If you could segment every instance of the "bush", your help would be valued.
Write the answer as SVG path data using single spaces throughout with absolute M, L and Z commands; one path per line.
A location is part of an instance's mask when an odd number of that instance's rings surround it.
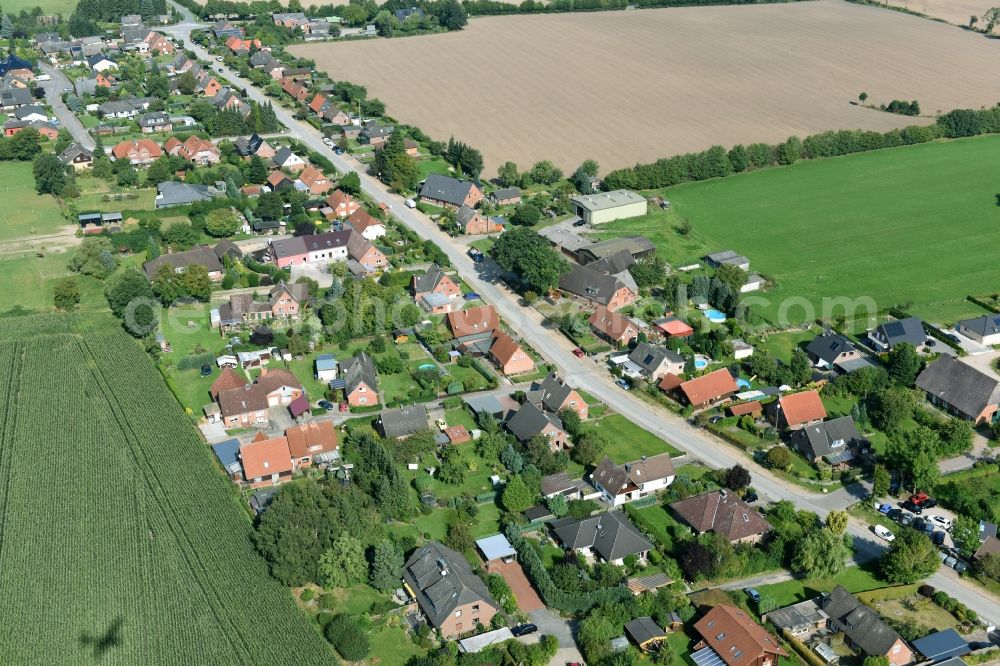
M 315 597 L 313 590 L 308 587 L 301 592 L 300 596 L 300 600 L 307 603 L 311 601 Z
M 350 616 L 342 614 L 332 619 L 324 629 L 324 635 L 327 639 L 337 650 L 343 658 L 349 661 L 359 661 L 367 657 L 371 650 L 370 641 L 355 619 Z
M 319 608 L 323 610 L 333 610 L 337 608 L 338 604 L 336 597 L 332 594 L 324 594 L 319 597 L 318 602 Z

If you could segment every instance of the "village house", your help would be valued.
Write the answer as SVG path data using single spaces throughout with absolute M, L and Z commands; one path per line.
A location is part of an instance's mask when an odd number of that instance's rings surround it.
M 720 535 L 732 543 L 756 543 L 772 526 L 754 509 L 741 500 L 737 494 L 726 489 L 703 493 L 674 502 L 669 505 L 671 511 L 698 534 L 713 532 Z
M 335 216 L 341 218 L 346 218 L 361 209 L 361 204 L 352 196 L 338 189 L 336 190 L 326 198 L 325 203 L 332 209 Z
M 700 409 L 708 407 L 728 399 L 739 390 L 736 383 L 728 369 L 722 368 L 676 385 L 671 381 L 672 377 L 676 379 L 676 375 L 668 374 L 664 376 L 659 385 L 662 391 L 670 391 L 676 388 L 687 403 L 696 409 Z
M 827 415 L 826 411 L 818 392 L 814 390 L 809 390 L 796 393 L 781 395 L 777 401 L 769 405 L 772 419 L 776 427 L 783 430 L 798 430 L 806 426 L 821 422 Z
M 150 31 L 145 38 L 148 51 L 155 54 L 173 54 L 175 50 L 173 43 L 161 33 Z
M 168 132 L 172 130 L 173 126 L 169 116 L 163 112 L 151 112 L 139 115 L 138 122 L 141 132 L 145 134 Z
M 221 111 L 234 111 L 246 117 L 250 114 L 251 108 L 242 98 L 237 92 L 227 87 L 222 87 L 211 100 L 213 105 Z
M 60 155 L 60 159 L 65 165 L 73 167 L 77 172 L 91 168 L 94 159 L 93 152 L 74 142 L 67 147 Z
M 633 303 L 638 297 L 637 291 L 631 288 L 614 275 L 609 275 L 578 265 L 572 267 L 570 271 L 561 275 L 559 279 L 559 289 L 575 298 L 585 302 L 604 306 L 610 311 L 614 311 Z
M 622 251 L 628 252 L 636 262 L 649 257 L 656 252 L 656 247 L 649 238 L 642 236 L 625 236 L 612 238 L 588 244 L 578 249 L 576 256 L 578 262 L 584 265 L 609 257 Z
M 242 27 L 238 26 L 227 20 L 220 20 L 213 24 L 211 29 L 217 40 L 232 36 L 243 37 L 244 31 Z
M 693 627 L 702 638 L 693 648 L 693 653 L 689 656 L 695 664 L 716 664 L 728 666 L 777 666 L 782 657 L 788 658 L 788 654 L 768 632 L 740 609 L 728 604 L 721 604 L 711 608 Z
M 352 229 L 366 239 L 372 241 L 385 236 L 387 232 L 385 223 L 369 214 L 364 208 L 359 208 L 349 216 L 345 222 L 345 227 Z
M 909 317 L 880 324 L 870 331 L 868 335 L 868 341 L 872 348 L 879 352 L 887 352 L 899 344 L 906 343 L 910 344 L 919 350 L 925 346 L 926 338 L 922 320 L 916 317 Z
M 600 338 L 619 348 L 630 345 L 639 335 L 638 326 L 627 317 L 619 313 L 610 311 L 604 306 L 598 306 L 588 320 L 591 330 Z
M 214 98 L 223 88 L 222 84 L 213 76 L 209 74 L 205 74 L 197 80 L 196 89 L 195 87 L 196 92 L 200 93 L 207 98 Z
M 262 48 L 262 44 L 259 39 L 244 39 L 234 35 L 227 38 L 224 44 L 234 55 L 243 56 L 249 54 L 252 47 L 258 50 Z
M 297 469 L 302 469 L 317 465 L 325 465 L 339 458 L 339 446 L 335 427 L 333 421 L 312 421 L 308 423 L 292 427 L 285 431 L 285 436 L 293 465 Z
M 57 139 L 59 131 L 53 123 L 45 122 L 9 121 L 4 124 L 4 134 L 9 137 L 15 135 L 22 130 L 29 128 L 36 130 L 41 138 L 53 141 Z
M 314 376 L 319 381 L 327 384 L 337 378 L 337 362 L 335 357 L 331 354 L 318 354 L 315 359 L 314 364 Z
M 284 436 L 269 438 L 263 433 L 258 433 L 252 442 L 240 446 L 240 458 L 243 468 L 243 476 L 248 486 L 255 488 L 277 485 L 291 479 L 294 466 L 290 455 L 288 443 Z
M 162 152 L 159 146 L 154 141 L 147 139 L 138 139 L 140 140 L 124 141 L 117 144 L 112 148 L 112 155 L 115 160 L 126 159 L 132 164 L 138 166 L 146 166 L 162 156 Z
M 516 187 L 504 187 L 494 190 L 489 196 L 490 201 L 494 206 L 515 205 L 521 203 L 522 195 L 520 188 Z
M 281 169 L 286 169 L 293 173 L 297 173 L 306 168 L 306 162 L 302 158 L 298 156 L 287 147 L 283 146 L 277 150 L 271 159 L 274 167 Z
M 827 330 L 813 339 L 806 348 L 806 352 L 810 359 L 816 367 L 824 369 L 838 367 L 845 363 L 849 368 L 851 363 L 862 359 L 861 353 L 852 342 L 842 335 L 833 331 Z
M 457 343 L 466 344 L 484 340 L 488 343 L 492 341 L 493 333 L 499 326 L 499 318 L 492 304 L 448 313 L 447 317 L 448 325 L 454 336 Z
M 955 329 L 958 333 L 975 341 L 985 346 L 989 346 L 1000 345 L 1000 314 L 988 314 L 975 318 L 962 320 L 956 323 Z
M 357 356 L 340 363 L 340 372 L 344 382 L 344 388 L 346 400 L 351 407 L 367 407 L 379 404 L 377 372 L 373 360 L 366 353 L 362 352 Z
M 589 414 L 589 407 L 580 394 L 554 372 L 550 372 L 542 382 L 533 384 L 526 394 L 526 400 L 552 413 L 558 413 L 565 409 L 570 409 L 576 412 L 581 419 L 586 420 Z
M 645 562 L 648 554 L 654 547 L 619 509 L 587 517 L 582 519 L 566 518 L 553 521 L 552 526 L 556 537 L 565 549 L 575 551 L 584 557 L 595 556 L 606 562 L 621 566 L 626 558 L 632 555 L 636 556 L 641 562 Z
M 270 290 L 267 301 L 255 301 L 252 293 L 233 294 L 227 303 L 223 303 L 219 308 L 219 316 L 220 326 L 224 328 L 236 327 L 251 323 L 269 320 L 273 318 L 286 319 L 297 319 L 301 308 L 308 299 L 308 287 L 304 284 L 294 284 L 290 285 L 280 282 Z
M 163 254 L 143 264 L 143 270 L 151 281 L 155 276 L 157 271 L 161 266 L 169 265 L 178 273 L 183 273 L 189 266 L 196 265 L 202 266 L 207 270 L 210 280 L 217 282 L 222 280 L 223 266 L 215 252 L 208 245 L 201 245 L 186 251 Z
M 420 199 L 433 205 L 454 209 L 464 206 L 475 208 L 483 198 L 482 191 L 473 183 L 437 174 L 430 173 L 420 191 Z
M 917 378 L 916 387 L 924 391 L 929 402 L 964 420 L 971 421 L 974 426 L 993 423 L 997 420 L 1000 403 L 1000 382 L 970 365 L 950 356 L 943 355 L 926 367 Z
M 403 570 L 403 583 L 406 590 L 415 600 L 430 625 L 436 628 L 444 639 L 453 639 L 475 630 L 479 626 L 490 626 L 493 616 L 500 611 L 500 606 L 492 597 L 484 584 L 461 554 L 433 541 L 416 549 L 405 563 Z
M 313 165 L 309 165 L 299 173 L 298 182 L 312 195 L 321 195 L 325 193 L 330 189 L 331 185 L 329 180 L 322 171 Z
M 260 375 L 254 383 L 228 388 L 218 387 L 217 399 L 221 421 L 227 429 L 246 427 L 266 427 L 270 420 L 268 411 L 270 407 L 287 406 L 294 400 L 305 394 L 302 385 L 292 373 L 283 369 L 269 370 L 261 365 Z M 222 378 L 220 374 L 220 379 L 213 386 L 214 391 Z
M 217 196 L 225 195 L 225 182 L 220 182 L 213 186 L 209 185 L 182 183 L 174 181 L 166 181 L 157 184 L 157 194 L 154 204 L 157 209 L 185 206 L 201 201 L 208 201 Z
M 457 211 L 455 215 L 455 220 L 456 224 L 461 231 L 468 235 L 483 235 L 495 233 L 502 233 L 504 230 L 503 226 L 491 219 L 485 217 L 477 210 L 468 206 L 463 205 Z
M 435 314 L 450 312 L 460 306 L 462 301 L 458 298 L 461 294 L 459 286 L 436 265 L 432 265 L 422 274 L 414 275 L 411 280 L 411 292 L 416 303 L 420 305 L 426 310 Z M 427 298 L 431 296 L 435 296 L 433 303 Z
M 271 159 L 274 155 L 276 151 L 265 139 L 257 134 L 254 134 L 248 138 L 240 137 L 235 140 L 234 147 L 239 155 L 246 158 L 257 156 L 266 161 Z
M 904 666 L 914 661 L 913 651 L 894 629 L 886 624 L 875 610 L 863 604 L 839 584 L 829 592 L 821 597 L 820 607 L 829 618 L 830 629 L 844 634 L 847 644 L 856 648 L 865 656 L 886 657 L 892 666 Z
M 394 127 L 390 125 L 384 125 L 375 120 L 364 123 L 361 133 L 358 137 L 358 142 L 363 145 L 370 145 L 374 148 L 382 147 L 394 131 Z
M 555 453 L 572 447 L 569 435 L 564 428 L 561 419 L 554 413 L 543 411 L 530 402 L 525 402 L 506 422 L 506 427 L 520 442 L 525 443 L 536 437 L 540 436 L 545 438 L 551 451 Z
M 382 411 L 376 421 L 375 428 L 384 438 L 400 440 L 417 433 L 428 429 L 428 414 L 425 406 L 421 404 L 409 405 Z
M 603 499 L 616 507 L 654 494 L 670 485 L 675 477 L 675 471 L 669 452 L 650 457 L 643 457 L 639 460 L 616 466 L 609 457 L 605 456 L 595 469 L 591 476 L 592 483 L 602 493 Z
M 834 466 L 845 464 L 854 458 L 857 450 L 867 444 L 858 431 L 853 419 L 850 415 L 808 425 L 792 433 L 791 444 L 808 460 L 814 463 L 822 461 Z
M 302 102 L 310 95 L 308 88 L 294 78 L 287 76 L 287 70 L 281 80 L 281 87 L 284 92 L 292 97 L 297 101 Z
M 685 360 L 679 353 L 661 346 L 657 347 L 645 342 L 639 342 L 629 354 L 627 359 L 632 368 L 637 368 L 642 377 L 651 382 L 657 382 L 668 374 L 679 375 L 684 371 Z
M 506 376 L 518 375 L 533 372 L 535 368 L 534 361 L 513 338 L 504 332 L 498 331 L 489 352 L 491 358 L 501 372 Z

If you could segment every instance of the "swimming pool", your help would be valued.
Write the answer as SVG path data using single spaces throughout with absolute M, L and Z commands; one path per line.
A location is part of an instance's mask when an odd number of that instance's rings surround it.
M 419 366 L 418 365 L 418 370 L 427 370 L 436 369 L 437 367 L 435 364 L 431 363 L 426 363 Z
M 696 354 L 693 361 L 695 369 L 699 370 L 704 369 L 708 365 L 710 360 L 707 356 L 700 354 Z
M 722 323 L 726 321 L 726 315 L 722 312 L 711 308 L 704 311 L 704 315 L 710 322 L 715 323 Z
M 749 388 L 752 386 L 748 380 L 741 378 L 735 380 L 738 387 L 743 388 Z

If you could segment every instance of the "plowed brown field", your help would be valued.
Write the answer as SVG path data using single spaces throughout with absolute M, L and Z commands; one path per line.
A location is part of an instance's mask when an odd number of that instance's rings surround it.
M 893 11 L 831 0 L 804 3 L 687 8 L 474 19 L 462 32 L 421 37 L 293 46 L 292 53 L 311 58 L 335 77 L 361 83 L 388 104 L 390 114 L 443 140 L 453 135 L 483 150 L 488 176 L 507 158 L 523 166 L 547 158 L 569 170 L 586 158 L 596 158 L 604 170 L 720 144 L 773 141 L 830 129 L 859 128 L 882 130 L 930 120 L 902 117 L 851 105 L 861 91 L 869 93 L 869 103 L 886 103 L 895 98 L 919 101 L 925 114 L 961 107 L 977 107 L 1000 102 L 1000 49 L 995 41 L 942 24 Z

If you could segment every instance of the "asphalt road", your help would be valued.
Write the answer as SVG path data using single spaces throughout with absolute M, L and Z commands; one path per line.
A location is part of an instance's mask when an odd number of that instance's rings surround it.
M 94 140 L 84 127 L 76 115 L 71 112 L 62 100 L 62 93 L 67 88 L 72 88 L 72 84 L 62 71 L 46 63 L 39 61 L 40 67 L 44 73 L 50 75 L 50 80 L 41 82 L 42 87 L 45 91 L 46 100 L 53 109 L 54 114 L 62 126 L 68 129 L 76 142 L 89 150 L 93 149 L 96 144 Z
M 354 171 L 359 174 L 363 190 L 376 202 L 386 204 L 394 217 L 425 239 L 430 239 L 442 249 L 461 276 L 487 302 L 493 304 L 508 325 L 528 341 L 540 355 L 559 367 L 564 378 L 572 385 L 585 390 L 633 422 L 715 468 L 744 464 L 753 474 L 753 485 L 761 496 L 773 500 L 789 499 L 800 508 L 816 512 L 822 518 L 831 510 L 842 509 L 863 498 L 861 488 L 843 489 L 827 494 L 813 493 L 777 477 L 729 445 L 662 408 L 647 403 L 616 386 L 607 370 L 588 358 L 578 358 L 572 354 L 573 345 L 535 309 L 521 306 L 518 296 L 503 285 L 495 265 L 489 262 L 475 263 L 466 253 L 467 247 L 440 230 L 436 223 L 419 211 L 407 208 L 402 197 L 392 193 L 380 182 L 367 175 L 365 166 L 347 155 L 337 155 L 322 142 L 322 135 L 310 125 L 295 119 L 286 108 L 273 104 L 277 118 L 289 129 L 285 136 L 296 139 L 329 159 L 340 172 Z M 942 569 L 927 582 L 957 598 L 981 615 L 995 621 L 1000 620 L 1000 601 L 974 584 L 960 579 L 954 571 Z M 271 101 L 248 80 L 242 78 L 234 71 L 217 63 L 208 51 L 189 40 L 190 29 L 201 26 L 186 9 L 171 3 L 185 15 L 185 22 L 165 29 L 186 41 L 185 45 L 205 61 L 212 62 L 233 84 L 246 89 L 250 98 L 260 103 Z M 882 552 L 886 546 L 864 525 L 852 520 L 848 529 L 863 560 Z

